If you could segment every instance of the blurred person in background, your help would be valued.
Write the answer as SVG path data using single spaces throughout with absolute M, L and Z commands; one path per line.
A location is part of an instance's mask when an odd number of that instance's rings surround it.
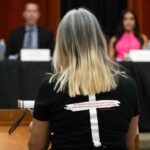
M 23 27 L 13 30 L 10 34 L 7 44 L 6 56 L 19 54 L 20 53 L 20 49 L 36 49 L 41 48 L 46 49 L 50 49 L 52 54 L 53 54 L 53 36 L 51 32 L 48 29 L 38 26 L 38 21 L 40 17 L 40 13 L 38 4 L 34 3 L 27 3 L 23 12 L 23 17 L 25 20 L 25 24 Z
M 116 60 L 120 61 L 123 60 L 128 59 L 128 55 L 130 50 L 133 49 L 140 50 L 146 48 L 147 48 L 148 41 L 147 37 L 143 34 L 140 33 L 139 28 L 138 21 L 136 16 L 134 12 L 130 10 L 124 10 L 121 16 L 121 20 L 116 33 L 115 36 L 112 37 L 109 44 L 109 55 L 112 60 Z

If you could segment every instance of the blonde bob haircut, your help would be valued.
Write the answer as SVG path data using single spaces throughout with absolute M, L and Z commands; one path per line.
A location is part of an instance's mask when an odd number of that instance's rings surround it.
M 75 9 L 68 12 L 63 18 L 59 25 L 57 32 L 55 49 L 54 56 L 54 65 L 55 73 L 50 80 L 51 81 L 56 77 L 55 89 L 59 92 L 63 91 L 67 87 L 69 94 L 69 96 L 73 97 L 77 95 L 91 95 L 103 92 L 107 92 L 116 88 L 117 86 L 117 75 L 120 74 L 119 68 L 117 64 L 113 62 L 108 58 L 107 51 L 106 41 L 103 33 L 97 19 L 92 13 L 85 9 L 79 8 L 80 9 Z

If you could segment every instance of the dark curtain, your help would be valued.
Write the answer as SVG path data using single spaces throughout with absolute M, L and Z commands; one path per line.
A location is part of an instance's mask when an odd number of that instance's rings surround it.
M 61 0 L 61 12 L 62 18 L 68 10 L 75 8 L 83 7 L 91 10 L 96 16 L 100 22 L 100 23 L 102 26 L 102 28 L 107 36 L 109 37 L 113 35 L 117 25 L 119 21 L 120 15 L 120 14 L 123 10 L 127 8 L 127 0 Z

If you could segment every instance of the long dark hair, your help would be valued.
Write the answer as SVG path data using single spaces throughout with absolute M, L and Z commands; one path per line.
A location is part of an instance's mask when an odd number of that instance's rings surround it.
M 121 15 L 120 22 L 118 26 L 117 30 L 115 34 L 116 39 L 117 37 L 117 42 L 116 40 L 115 45 L 121 37 L 125 31 L 123 24 L 124 17 L 127 13 L 131 13 L 134 17 L 135 22 L 135 26 L 133 30 L 134 35 L 135 35 L 141 44 L 141 47 L 143 45 L 144 41 L 140 33 L 139 28 L 138 20 L 134 11 L 130 10 L 126 9 L 128 10 L 124 10 Z

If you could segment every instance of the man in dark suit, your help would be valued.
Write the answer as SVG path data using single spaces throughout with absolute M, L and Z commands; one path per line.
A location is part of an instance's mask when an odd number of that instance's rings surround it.
M 19 54 L 20 53 L 20 49 L 36 49 L 40 48 L 45 49 L 50 49 L 51 51 L 51 56 L 53 53 L 53 36 L 51 32 L 47 29 L 40 27 L 39 27 L 37 23 L 40 17 L 39 6 L 35 3 L 27 3 L 25 7 L 25 9 L 23 13 L 23 16 L 25 20 L 25 26 L 12 31 L 9 36 L 7 44 L 6 56 Z

